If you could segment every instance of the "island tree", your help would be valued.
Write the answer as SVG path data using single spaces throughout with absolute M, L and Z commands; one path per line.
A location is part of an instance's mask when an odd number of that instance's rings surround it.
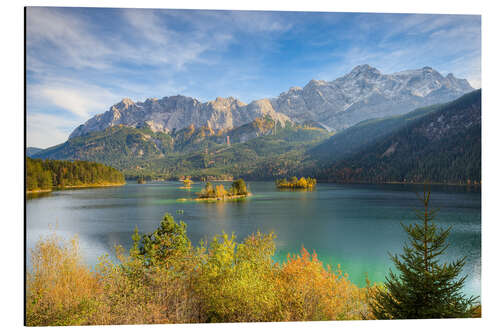
M 248 193 L 247 186 L 244 180 L 240 178 L 232 183 L 231 190 L 230 192 L 234 195 L 247 195 Z

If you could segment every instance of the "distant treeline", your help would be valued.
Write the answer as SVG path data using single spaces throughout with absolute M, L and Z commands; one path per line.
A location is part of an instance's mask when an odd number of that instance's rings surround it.
M 74 186 L 119 184 L 123 184 L 125 181 L 123 174 L 119 171 L 111 167 L 99 163 L 83 161 L 66 161 L 50 160 L 32 159 L 28 157 L 26 161 L 26 191 L 49 190 L 55 187 L 63 188 L 70 186 Z

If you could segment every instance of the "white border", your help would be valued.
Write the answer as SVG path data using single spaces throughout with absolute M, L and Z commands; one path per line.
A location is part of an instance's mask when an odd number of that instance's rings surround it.
M 431 332 L 452 330 L 456 332 L 491 331 L 500 325 L 498 318 L 499 298 L 498 240 L 500 220 L 496 208 L 498 204 L 497 194 L 500 187 L 497 174 L 500 117 L 499 98 L 499 60 L 498 39 L 500 15 L 493 1 L 423 0 L 407 2 L 398 0 L 356 1 L 330 1 L 310 0 L 266 1 L 256 0 L 244 3 L 218 0 L 205 1 L 177 0 L 164 1 L 136 0 L 70 1 L 52 0 L 38 1 L 34 0 L 3 3 L 0 12 L 2 50 L 1 55 L 1 111 L 2 173 L 2 233 L 1 242 L 2 256 L 0 326 L 9 331 L 30 329 L 22 326 L 23 306 L 23 167 L 23 75 L 24 71 L 23 56 L 23 6 L 67 6 L 169 8 L 232 9 L 357 12 L 419 13 L 482 14 L 483 49 L 482 56 L 483 118 L 483 197 L 482 230 L 483 248 L 482 255 L 483 263 L 482 286 L 483 320 L 435 320 L 368 322 L 333 322 L 242 324 L 180 325 L 168 325 L 85 327 L 62 328 L 71 331 L 89 330 L 93 332 L 108 331 L 133 332 L 139 329 L 144 330 L 186 332 L 192 331 L 217 332 L 252 332 L 256 330 L 282 330 L 302 332 L 306 330 L 350 332 L 383 331 L 402 331 L 409 332 L 427 330 Z M 31 330 L 53 331 L 58 328 L 32 328 Z

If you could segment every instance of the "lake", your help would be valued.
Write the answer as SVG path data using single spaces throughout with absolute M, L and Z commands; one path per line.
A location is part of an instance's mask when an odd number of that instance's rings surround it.
M 360 286 L 364 286 L 366 273 L 371 281 L 382 282 L 392 264 L 387 253 L 400 254 L 406 237 L 400 223 L 416 223 L 414 210 L 423 208 L 415 194 L 424 187 L 415 185 L 352 185 L 318 184 L 316 190 L 307 192 L 278 191 L 272 182 L 248 182 L 253 196 L 242 201 L 209 203 L 188 201 L 183 203 L 176 199 L 194 197 L 203 184 L 196 183 L 191 190 L 180 189 L 181 182 L 139 184 L 132 183 L 119 187 L 66 190 L 31 197 L 26 201 L 27 245 L 31 249 L 39 238 L 54 231 L 66 239 L 77 234 L 85 261 L 92 266 L 104 252 L 113 255 L 114 244 L 121 244 L 128 249 L 132 242 L 130 238 L 136 225 L 141 233 L 152 232 L 158 225 L 166 212 L 186 222 L 190 239 L 195 246 L 202 239 L 210 239 L 223 230 L 229 234 L 234 232 L 239 240 L 256 231 L 275 232 L 277 249 L 275 259 L 280 261 L 286 258 L 287 253 L 299 253 L 302 246 L 310 251 L 315 250 L 320 260 L 334 268 L 339 264 L 353 282 Z M 466 254 L 467 262 L 463 272 L 469 275 L 464 292 L 469 295 L 480 295 L 481 259 L 481 190 L 455 186 L 431 186 L 431 206 L 439 209 L 435 223 L 444 228 L 453 227 L 448 240 L 450 245 L 446 253 L 446 260 L 453 260 Z

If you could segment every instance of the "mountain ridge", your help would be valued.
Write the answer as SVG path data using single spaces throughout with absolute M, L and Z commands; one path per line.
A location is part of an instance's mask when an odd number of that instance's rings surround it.
M 179 95 L 160 98 L 149 98 L 142 102 L 135 102 L 127 97 L 110 107 L 108 111 L 93 117 L 78 127 L 70 134 L 69 139 L 95 131 L 101 131 L 111 126 L 122 125 L 133 127 L 141 126 L 145 123 L 155 132 L 167 133 L 193 125 L 197 128 L 207 126 L 215 130 L 226 130 L 236 128 L 259 117 L 268 116 L 283 125 L 287 121 L 300 123 L 307 122 L 319 122 L 332 131 L 339 131 L 366 119 L 398 114 L 402 114 L 418 107 L 450 101 L 474 89 L 465 79 L 458 79 L 451 73 L 445 76 L 428 66 L 415 70 L 408 70 L 384 75 L 377 69 L 366 64 L 356 66 L 348 73 L 332 81 L 311 80 L 303 87 L 293 87 L 274 98 L 262 98 L 246 104 L 232 97 L 217 97 L 214 101 L 201 102 L 195 98 Z
M 301 89 L 293 87 L 276 98 L 271 100 L 275 110 L 285 114 L 295 121 L 311 120 L 320 122 L 325 124 L 335 131 L 344 129 L 366 119 L 402 114 L 419 107 L 450 101 L 464 94 L 473 90 L 467 80 L 455 78 L 451 73 L 445 77 L 435 70 L 427 66 L 420 69 L 403 71 L 390 74 L 383 74 L 377 69 L 366 64 L 357 66 L 347 74 L 332 81 L 312 80 Z

